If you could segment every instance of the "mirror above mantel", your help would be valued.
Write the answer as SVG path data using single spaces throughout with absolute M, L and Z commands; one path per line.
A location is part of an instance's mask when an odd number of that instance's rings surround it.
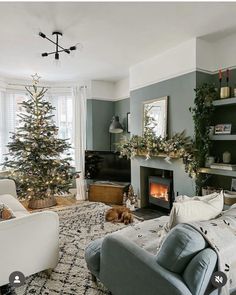
M 152 132 L 158 137 L 166 138 L 167 134 L 167 123 L 168 101 L 168 96 L 158 98 L 143 102 L 143 134 L 147 133 L 147 131 Z

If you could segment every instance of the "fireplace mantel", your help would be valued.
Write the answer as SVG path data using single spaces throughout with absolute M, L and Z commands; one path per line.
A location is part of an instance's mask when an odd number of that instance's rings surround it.
M 160 154 L 150 154 L 150 157 L 153 158 L 162 158 L 166 159 L 164 158 L 176 159 L 180 159 L 179 155 L 178 154 L 174 154 L 174 153 L 170 155 L 162 153 L 158 153 Z M 134 157 L 144 157 L 146 158 L 147 153 L 137 153 L 139 154 Z

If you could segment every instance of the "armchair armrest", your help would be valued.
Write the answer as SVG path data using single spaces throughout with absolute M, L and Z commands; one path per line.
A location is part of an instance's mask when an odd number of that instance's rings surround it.
M 21 211 L 27 214 L 29 214 L 29 213 L 21 203 L 13 196 L 8 194 L 3 194 L 5 195 L 0 195 L 0 202 L 1 202 L 9 207 L 13 212 L 17 211 Z
M 108 235 L 104 240 L 101 251 L 101 264 L 99 278 L 100 276 L 102 282 L 108 287 L 110 291 L 116 295 L 131 295 L 129 294 L 141 295 L 145 294 L 152 295 L 192 295 L 180 276 L 165 269 L 156 263 L 156 257 L 127 239 L 115 234 Z
M 0 259 L 2 267 L 0 269 L 0 286 L 8 283 L 9 275 L 14 271 L 21 271 L 26 276 L 36 273 L 49 268 L 53 268 L 57 265 L 59 250 L 59 221 L 58 216 L 55 212 L 47 211 L 30 214 L 22 217 L 9 220 L 0 223 L 0 235 L 1 239 L 0 248 Z

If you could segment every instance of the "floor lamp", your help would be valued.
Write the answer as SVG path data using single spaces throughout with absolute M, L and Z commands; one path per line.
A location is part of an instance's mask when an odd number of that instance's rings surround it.
M 110 137 L 110 152 L 112 148 L 112 134 L 115 134 L 122 133 L 124 130 L 122 126 L 119 121 L 119 117 L 117 116 L 113 116 L 111 122 L 109 129 Z

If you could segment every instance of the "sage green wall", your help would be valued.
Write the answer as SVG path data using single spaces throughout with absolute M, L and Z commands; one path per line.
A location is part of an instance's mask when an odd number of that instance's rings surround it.
M 198 72 L 200 71 L 196 72 L 196 85 L 197 87 L 203 84 L 204 83 L 214 83 L 214 75 L 208 73 L 202 72 Z
M 86 128 L 87 136 L 87 149 L 90 150 L 110 151 L 110 139 L 109 126 L 113 115 L 117 115 L 120 117 L 120 121 L 123 126 L 127 131 L 126 120 L 127 112 L 131 111 L 130 110 L 130 99 L 129 98 L 118 101 L 108 101 L 96 99 L 89 99 L 87 102 L 87 124 Z M 112 135 L 112 149 L 114 149 L 114 143 L 119 141 L 122 135 L 129 136 L 126 131 L 120 135 Z
M 95 99 L 90 99 L 87 103 L 87 124 L 86 128 L 87 134 L 87 149 L 93 150 L 108 151 L 110 150 L 109 126 L 113 112 L 114 108 L 114 103 L 110 101 L 99 100 Z
M 114 114 L 118 116 L 119 116 L 120 123 L 121 123 L 124 129 L 124 132 L 120 134 L 114 134 L 113 139 L 113 143 L 115 143 L 119 142 L 124 136 L 129 139 L 130 135 L 127 131 L 127 113 L 130 112 L 130 98 L 125 98 L 127 99 L 124 99 L 117 101 L 114 102 Z M 114 149 L 114 146 L 113 147 Z
M 93 100 L 89 99 L 88 101 L 87 99 L 87 114 L 86 131 L 86 149 L 89 150 L 93 150 L 93 117 L 92 112 Z
M 169 97 L 168 104 L 168 134 L 171 135 L 175 132 L 179 132 L 185 130 L 187 135 L 193 136 L 194 130 L 194 126 L 191 114 L 188 107 L 193 106 L 195 94 L 194 90 L 196 87 L 196 71 L 191 73 L 180 76 L 164 81 L 151 85 L 138 89 L 131 92 L 130 103 L 130 108 L 132 116 L 131 133 L 141 135 L 142 133 L 142 122 L 143 102 L 153 99 L 162 97 L 167 96 Z
M 143 102 L 153 99 L 168 96 L 168 134 L 170 137 L 173 133 L 185 130 L 186 134 L 193 137 L 194 133 L 194 126 L 191 114 L 189 110 L 189 107 L 194 105 L 195 94 L 194 90 L 196 87 L 196 72 L 187 74 L 138 89 L 131 92 L 130 98 L 131 124 L 131 133 L 141 135 L 142 133 L 142 124 Z M 172 160 L 172 164 L 167 163 L 164 159 L 159 158 L 155 158 L 148 160 L 142 157 L 135 157 L 131 162 L 131 175 L 132 183 L 137 193 L 140 193 L 140 166 L 172 170 L 174 174 L 174 188 L 175 194 L 186 194 L 193 197 L 195 190 L 195 183 L 193 179 L 191 179 L 185 171 L 182 160 Z M 141 199 L 144 196 L 140 196 Z

